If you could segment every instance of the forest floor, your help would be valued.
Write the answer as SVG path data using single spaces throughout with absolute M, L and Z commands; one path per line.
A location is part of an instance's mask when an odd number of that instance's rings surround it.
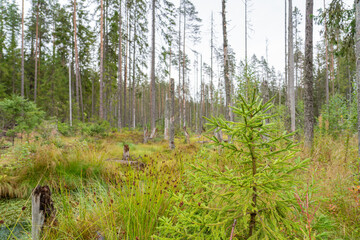
M 189 169 L 188 164 L 194 163 L 196 159 L 204 158 L 204 152 L 208 153 L 206 159 L 199 159 L 214 164 L 225 164 L 229 156 L 213 145 L 197 143 L 208 139 L 194 135 L 190 138 L 191 144 L 186 144 L 183 136 L 178 136 L 175 141 L 176 149 L 170 152 L 167 141 L 157 138 L 146 144 L 142 144 L 143 136 L 141 132 L 133 131 L 124 131 L 120 133 L 111 133 L 101 137 L 66 137 L 58 135 L 44 139 L 34 136 L 27 140 L 17 140 L 14 147 L 2 142 L 9 147 L 0 150 L 0 239 L 30 239 L 31 231 L 31 192 L 37 184 L 50 185 L 57 214 L 57 225 L 44 231 L 44 239 L 95 239 L 100 233 L 107 239 L 151 239 L 158 231 L 159 218 L 166 215 L 173 204 L 177 204 L 169 195 L 169 191 L 176 192 L 181 191 L 185 188 L 186 174 Z M 293 186 L 299 191 L 310 193 L 307 209 L 315 215 L 312 224 L 312 231 L 317 231 L 321 239 L 360 239 L 360 185 L 357 179 L 358 165 L 356 136 L 344 135 L 335 138 L 329 135 L 317 134 L 314 143 L 314 149 L 312 153 L 305 151 L 300 143 L 298 155 L 301 159 L 311 158 L 310 165 L 307 170 L 297 176 L 303 182 L 303 186 Z M 130 146 L 130 156 L 146 164 L 145 168 L 137 168 L 122 165 L 111 159 L 122 159 L 124 143 Z

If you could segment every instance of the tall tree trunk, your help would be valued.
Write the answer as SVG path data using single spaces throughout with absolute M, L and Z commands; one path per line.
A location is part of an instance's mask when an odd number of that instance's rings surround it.
M 288 47 L 288 51 L 289 57 L 288 55 L 289 67 L 289 72 L 288 70 L 289 76 L 288 78 L 289 82 L 288 86 L 289 90 L 289 98 L 291 126 L 291 131 L 294 132 L 295 130 L 295 101 L 294 80 L 294 64 L 293 43 L 293 33 L 292 4 L 292 0 L 289 0 L 289 25 L 288 36 L 289 34 L 288 41 L 289 39 Z
M 136 63 L 135 59 L 136 55 L 136 40 L 137 36 L 136 27 L 136 21 L 135 23 L 134 29 L 133 46 L 133 67 L 132 92 L 132 128 L 135 129 L 136 125 L 136 83 L 135 85 L 136 79 Z M 135 6 L 134 11 L 136 12 L 136 3 L 135 1 Z M 135 19 L 137 19 L 136 13 L 135 12 Z
M 21 96 L 24 97 L 24 0 L 22 0 L 22 29 L 21 46 L 21 54 L 22 58 L 21 63 Z
M 127 105 L 127 98 L 126 100 L 127 92 L 127 83 L 128 65 L 128 60 L 129 44 L 129 40 L 128 38 L 126 42 L 125 57 L 125 61 L 124 66 L 125 64 L 124 75 L 124 109 L 123 113 L 124 117 L 123 122 L 124 128 L 126 125 L 126 121 L 127 111 L 126 113 Z M 127 23 L 126 27 L 127 37 L 129 36 L 129 11 L 127 5 L 126 7 L 126 15 Z
M 286 94 L 285 103 L 288 108 L 289 106 L 289 96 L 288 79 L 288 60 L 287 43 L 287 0 L 285 0 L 285 20 L 284 18 L 285 26 L 285 48 L 284 46 L 285 52 L 285 78 L 284 82 L 286 89 Z
M 99 99 L 100 97 L 99 110 L 99 114 L 100 120 L 103 120 L 104 116 L 103 95 L 103 65 L 104 67 L 103 58 L 103 52 L 104 54 L 103 47 L 103 25 L 104 21 L 103 16 L 103 0 L 101 0 L 101 10 L 100 29 L 100 94 Z
M 212 11 L 211 18 L 211 47 L 210 45 L 211 51 L 211 61 L 210 78 L 210 90 L 211 104 L 210 111 L 214 116 L 214 109 L 213 104 L 214 106 L 213 89 L 214 89 L 213 84 L 213 52 L 214 46 L 213 41 L 214 35 L 213 26 L 214 24 L 213 13 Z
M 231 104 L 231 86 L 229 76 L 229 68 L 228 49 L 227 29 L 226 14 L 226 0 L 222 0 L 222 12 L 223 42 L 224 62 L 224 72 L 225 82 L 226 102 L 226 114 L 225 119 L 230 120 L 231 118 L 231 112 L 230 108 Z
M 325 79 L 325 88 L 326 96 L 327 112 L 329 109 L 329 88 L 328 67 L 328 49 L 327 32 L 327 23 L 326 16 L 325 14 L 324 21 L 324 33 L 325 51 L 326 55 L 325 62 L 326 66 Z M 323 1 L 324 7 L 324 12 L 326 15 L 325 0 Z
M 39 45 L 38 34 L 39 16 L 39 0 L 37 2 L 37 7 L 36 24 L 36 30 L 35 51 L 35 69 L 34 86 L 34 102 L 36 102 L 37 96 L 37 87 L 38 69 L 38 49 Z
M 170 128 L 169 145 L 170 149 L 174 149 L 175 147 L 174 140 L 175 130 L 174 126 L 175 118 L 174 120 L 175 104 L 175 99 L 174 84 L 174 80 L 172 77 L 170 80 L 170 102 Z
M 183 127 L 186 127 L 186 99 L 185 95 L 186 89 L 185 79 L 186 63 L 185 43 L 186 33 L 186 5 L 184 2 L 183 7 L 184 15 L 183 34 L 183 56 L 182 73 L 182 77 L 183 81 L 182 85 L 183 95 Z
M 183 110 L 182 112 L 181 95 L 181 4 L 182 0 L 180 0 L 179 9 L 179 31 L 178 48 L 179 46 L 178 53 L 178 62 L 179 66 L 178 73 L 179 77 L 178 84 L 178 100 L 179 110 L 178 108 L 179 116 L 179 127 L 183 126 L 182 125 L 182 116 Z
M 75 72 L 76 82 L 76 92 L 77 110 L 79 120 L 81 116 L 82 121 L 84 121 L 83 114 L 83 110 L 82 101 L 80 101 L 80 77 L 79 60 L 78 55 L 77 38 L 77 34 L 76 11 L 76 0 L 74 0 L 73 18 L 74 34 L 74 41 L 75 61 L 75 68 L 76 74 Z
M 150 95 L 151 103 L 151 108 L 150 106 L 151 112 L 151 125 L 152 133 L 155 132 L 156 125 L 155 118 L 156 110 L 155 91 L 155 43 L 155 11 L 156 5 L 155 7 L 156 0 L 153 0 L 152 3 L 152 50 L 151 57 L 151 82 L 150 91 L 151 97 Z
M 360 158 L 360 0 L 356 0 L 355 5 L 356 3 L 356 33 L 355 37 L 356 45 L 356 70 L 357 90 L 357 97 L 358 99 L 357 104 L 358 110 L 357 108 L 358 116 L 358 154 Z M 359 173 L 360 171 L 360 161 L 359 163 Z
M 203 129 L 203 117 L 204 105 L 203 107 L 204 99 L 203 83 L 202 68 L 202 53 L 200 56 L 200 90 L 201 94 L 200 101 L 200 105 L 199 122 L 199 133 L 202 133 Z
M 121 0 L 120 0 L 119 15 L 119 44 L 118 49 L 119 47 L 118 58 L 118 90 L 117 88 L 118 94 L 118 119 L 117 123 L 119 130 L 122 126 L 122 122 L 121 120 L 122 116 L 121 114 L 122 106 L 122 41 L 121 16 L 122 16 L 121 13 L 122 9 L 121 8 Z
M 304 113 L 305 113 L 304 117 L 305 143 L 305 147 L 312 148 L 313 134 L 314 121 L 313 106 L 313 0 L 306 0 L 306 13 L 305 46 L 305 54 L 304 65 L 305 69 L 304 78 L 304 88 L 305 92 L 304 101 L 304 108 L 305 106 Z

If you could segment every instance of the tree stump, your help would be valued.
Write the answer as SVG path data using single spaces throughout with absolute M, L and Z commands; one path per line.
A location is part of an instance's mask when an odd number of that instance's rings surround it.
M 38 186 L 34 189 L 32 197 L 32 240 L 36 240 L 40 239 L 41 231 L 44 224 L 52 224 L 55 220 L 55 213 L 56 213 L 51 196 L 51 192 L 49 187 L 45 185 L 46 186 Z
M 190 144 L 190 137 L 187 131 L 185 125 L 183 128 L 186 139 L 186 143 L 189 144 Z
M 130 156 L 129 147 L 126 143 L 124 146 L 123 159 L 125 161 L 129 161 Z

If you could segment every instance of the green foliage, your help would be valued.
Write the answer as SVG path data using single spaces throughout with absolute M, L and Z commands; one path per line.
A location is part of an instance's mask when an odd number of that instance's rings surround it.
M 327 130 L 334 134 L 338 134 L 346 130 L 349 130 L 355 132 L 357 129 L 357 105 L 356 101 L 349 102 L 345 97 L 339 94 L 335 94 L 337 95 L 332 96 L 329 101 L 329 105 L 324 105 L 322 112 L 322 119 L 319 123 L 319 127 L 324 130 Z
M 268 113 L 273 106 L 270 102 L 264 103 L 254 94 L 247 103 L 242 96 L 233 111 L 236 116 L 242 120 L 238 122 L 232 122 L 217 118 L 208 119 L 213 130 L 218 128 L 231 137 L 231 142 L 221 142 L 213 136 L 212 139 L 216 145 L 228 150 L 229 155 L 228 160 L 224 165 L 213 165 L 206 161 L 206 156 L 200 154 L 198 164 L 191 164 L 191 170 L 187 172 L 187 182 L 181 192 L 172 192 L 172 196 L 177 204 L 172 207 L 168 217 L 161 218 L 162 224 L 159 228 L 160 234 L 159 239 L 227 239 L 230 235 L 232 222 L 236 219 L 235 235 L 236 239 L 289 239 L 297 233 L 301 234 L 297 226 L 290 217 L 294 199 L 291 193 L 296 182 L 293 176 L 294 172 L 305 167 L 308 160 L 293 159 L 296 153 L 295 144 L 290 140 L 291 134 L 280 133 L 273 123 L 265 124 L 265 120 L 272 118 Z
M 109 122 L 105 121 L 101 121 L 103 122 L 91 123 L 79 123 L 79 128 L 81 133 L 85 135 L 92 136 L 106 136 L 108 131 L 110 130 L 110 126 Z
M 38 108 L 35 103 L 25 99 L 19 96 L 14 95 L 10 98 L 5 99 L 0 102 L 0 121 L 2 122 L 3 128 L 7 130 L 7 136 L 15 136 L 16 133 L 21 133 L 25 132 L 28 133 L 34 129 L 38 125 L 41 123 L 44 117 L 45 113 Z

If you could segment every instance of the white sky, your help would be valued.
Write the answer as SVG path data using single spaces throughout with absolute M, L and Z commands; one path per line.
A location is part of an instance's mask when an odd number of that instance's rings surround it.
M 284 29 L 285 7 L 285 0 L 250 0 L 248 18 L 252 26 L 252 31 L 248 32 L 249 37 L 248 42 L 248 58 L 255 54 L 259 58 L 266 55 L 266 39 L 268 39 L 268 58 L 270 66 L 274 66 L 278 70 L 284 71 L 284 49 L 285 33 Z M 227 0 L 227 11 L 229 43 L 235 52 L 237 60 L 245 58 L 245 42 L 244 38 L 245 34 L 245 9 L 243 0 Z M 222 45 L 221 5 L 221 0 L 192 0 L 199 12 L 199 16 L 203 19 L 202 35 L 203 37 L 201 46 L 203 48 L 208 45 L 210 46 L 210 29 L 210 25 L 211 13 L 213 10 L 215 20 L 217 36 L 217 43 Z M 299 27 L 301 37 L 304 41 L 305 19 L 305 0 L 293 0 L 293 8 L 298 7 L 302 15 L 302 23 Z M 320 27 L 314 24 L 314 47 L 316 42 L 321 40 L 320 33 Z M 317 15 L 317 10 L 323 7 L 323 0 L 314 0 L 314 15 Z M 210 55 L 209 51 L 203 50 L 203 58 L 207 59 Z M 353 0 L 343 0 L 348 6 L 352 6 Z M 326 6 L 332 1 L 326 0 Z

